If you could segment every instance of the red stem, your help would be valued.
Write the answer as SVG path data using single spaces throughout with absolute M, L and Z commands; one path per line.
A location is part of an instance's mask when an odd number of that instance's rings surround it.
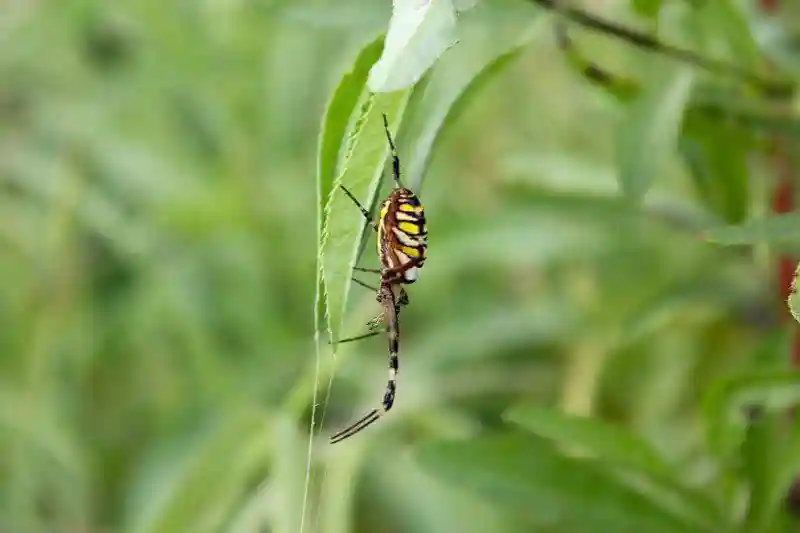
M 778 0 L 759 0 L 759 6 L 762 11 L 769 13 L 773 13 L 777 10 L 778 4 Z
M 781 140 L 776 140 L 774 148 L 773 161 L 777 182 L 773 195 L 772 208 L 773 213 L 786 213 L 792 211 L 794 207 L 794 174 L 788 149 L 785 142 Z M 787 326 L 793 328 L 793 336 L 789 356 L 789 360 L 794 368 L 800 368 L 800 330 L 794 323 L 786 309 L 786 302 L 790 293 L 790 289 L 796 266 L 795 258 L 782 253 L 777 259 L 777 290 L 780 308 L 779 315 Z
M 772 211 L 776 213 L 784 213 L 792 211 L 794 207 L 794 171 L 789 150 L 784 139 L 776 139 L 774 145 L 773 162 L 777 183 L 773 194 Z M 786 309 L 786 301 L 790 293 L 790 288 L 795 270 L 795 259 L 783 253 L 777 260 L 777 272 L 778 294 L 780 298 L 779 316 L 783 318 L 787 327 L 792 328 L 792 340 L 788 356 L 791 366 L 796 369 L 800 369 L 800 328 L 791 318 Z M 795 480 L 786 497 L 786 502 L 791 510 L 795 512 L 800 508 L 800 474 Z M 758 0 L 760 9 L 766 14 L 777 14 L 779 0 Z

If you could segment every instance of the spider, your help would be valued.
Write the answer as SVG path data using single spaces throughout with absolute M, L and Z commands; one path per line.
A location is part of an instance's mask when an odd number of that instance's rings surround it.
M 360 419 L 331 437 L 329 442 L 336 443 L 366 428 L 391 409 L 394 403 L 396 388 L 396 376 L 399 367 L 398 352 L 399 328 L 398 314 L 401 307 L 409 304 L 408 295 L 402 286 L 416 281 L 427 255 L 427 231 L 424 209 L 418 197 L 410 189 L 403 187 L 400 178 L 400 162 L 390 133 L 387 116 L 383 114 L 384 129 L 391 152 L 394 183 L 395 187 L 381 205 L 377 222 L 344 185 L 340 187 L 360 210 L 367 222 L 377 234 L 377 246 L 381 269 L 353 268 L 357 271 L 380 274 L 380 286 L 375 288 L 353 277 L 356 283 L 376 292 L 376 300 L 382 304 L 382 312 L 367 323 L 369 329 L 368 333 L 339 341 L 348 342 L 380 334 L 380 327 L 384 322 L 388 333 L 389 377 L 384 396 L 380 406 L 372 409 Z

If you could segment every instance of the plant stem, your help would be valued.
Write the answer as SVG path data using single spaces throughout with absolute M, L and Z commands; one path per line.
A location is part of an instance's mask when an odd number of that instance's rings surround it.
M 759 89 L 766 97 L 781 98 L 790 98 L 794 92 L 794 85 L 790 82 L 765 78 L 753 72 L 741 68 L 736 65 L 706 57 L 690 50 L 680 48 L 663 42 L 652 36 L 601 18 L 580 9 L 565 5 L 557 0 L 529 0 L 541 7 L 550 10 L 555 10 L 568 19 L 584 27 L 601 32 L 618 39 L 625 41 L 638 48 L 657 53 L 688 63 L 713 73 L 731 76 L 739 79 Z

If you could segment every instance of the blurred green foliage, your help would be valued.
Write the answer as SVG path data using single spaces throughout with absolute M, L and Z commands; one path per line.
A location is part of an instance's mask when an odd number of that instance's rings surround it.
M 0 149 L 2 259 L 0 417 L 0 531 L 12 533 L 300 532 L 376 532 L 789 531 L 796 525 L 782 507 L 783 494 L 800 466 L 798 424 L 788 424 L 784 408 L 796 401 L 798 382 L 788 370 L 788 335 L 777 323 L 789 311 L 773 292 L 772 244 L 790 251 L 798 239 L 790 220 L 763 220 L 772 177 L 764 147 L 766 135 L 800 131 L 790 106 L 778 111 L 736 80 L 695 69 L 690 98 L 659 119 L 656 85 L 676 63 L 574 26 L 570 31 L 584 55 L 645 88 L 642 98 L 629 103 L 587 82 L 553 43 L 551 16 L 528 0 L 482 0 L 458 16 L 460 39 L 408 93 L 378 95 L 372 108 L 362 106 L 366 74 L 388 25 L 390 2 L 82 0 L 62 3 L 6 2 L 0 17 Z M 386 376 L 384 338 L 330 348 L 317 275 L 317 226 L 335 178 L 344 176 L 365 197 L 379 198 L 384 146 L 378 113 L 385 104 L 403 99 L 392 119 L 406 177 L 426 202 L 431 255 L 403 313 L 398 399 L 390 415 L 354 438 L 330 447 L 326 437 L 379 398 Z M 766 20 L 735 2 L 617 1 L 585 5 L 610 20 L 655 32 L 665 40 L 767 75 L 766 57 L 778 61 L 789 79 L 798 77 L 789 18 Z M 323 260 L 339 265 L 324 287 L 338 286 L 342 335 L 356 334 L 377 310 L 373 294 L 345 282 L 359 242 L 360 214 L 334 194 L 329 223 L 339 225 Z M 620 196 L 616 180 L 622 167 L 645 195 L 640 203 Z M 361 165 L 335 169 L 343 142 L 358 139 L 351 152 Z M 354 118 L 364 111 L 364 130 L 353 136 Z M 761 407 L 755 422 L 743 416 L 750 406 Z M 342 93 L 344 72 L 354 84 Z M 370 240 L 364 262 L 374 262 Z

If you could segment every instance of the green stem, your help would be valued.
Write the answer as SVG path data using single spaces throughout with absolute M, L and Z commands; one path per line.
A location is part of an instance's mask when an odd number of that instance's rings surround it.
M 530 0 L 542 8 L 558 11 L 562 16 L 582 26 L 624 41 L 635 47 L 670 57 L 676 60 L 688 63 L 712 73 L 730 76 L 738 79 L 756 88 L 769 98 L 791 98 L 795 92 L 793 83 L 781 80 L 767 79 L 753 72 L 741 68 L 736 65 L 706 57 L 690 50 L 683 49 L 663 42 L 645 33 L 640 32 L 601 18 L 576 8 L 565 5 L 557 0 Z
M 567 413 L 582 416 L 590 416 L 594 410 L 594 402 L 600 375 L 606 359 L 606 350 L 599 344 L 586 341 L 577 345 L 570 357 L 567 369 L 561 402 L 562 410 Z

